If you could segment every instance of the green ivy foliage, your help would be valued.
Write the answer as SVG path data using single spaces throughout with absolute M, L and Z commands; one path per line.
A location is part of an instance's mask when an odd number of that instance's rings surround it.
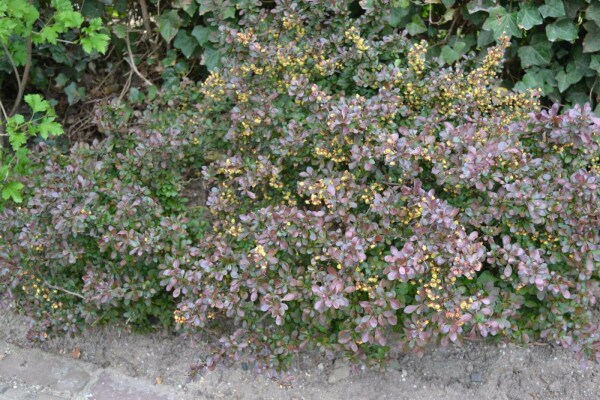
M 418 39 L 425 38 L 432 42 L 430 52 L 442 65 L 450 65 L 471 51 L 484 49 L 492 45 L 505 33 L 511 38 L 511 46 L 503 74 L 504 84 L 518 91 L 540 88 L 548 103 L 556 102 L 565 105 L 591 103 L 599 114 L 600 83 L 598 79 L 600 72 L 600 0 L 542 0 L 538 1 L 482 0 L 457 1 L 453 0 L 425 1 L 397 0 L 390 1 L 366 0 L 359 2 L 361 6 L 368 7 L 376 3 L 387 4 L 386 19 L 392 28 L 406 29 L 409 36 Z

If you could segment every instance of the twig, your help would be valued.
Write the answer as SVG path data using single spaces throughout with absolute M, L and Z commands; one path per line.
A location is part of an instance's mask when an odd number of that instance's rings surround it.
M 129 60 L 127 60 L 132 70 L 149 86 L 154 86 L 154 84 L 148 80 L 145 76 L 140 73 L 135 64 L 133 57 L 133 53 L 131 49 L 128 33 L 125 36 L 126 43 L 128 52 Z
M 25 88 L 27 84 L 28 79 L 31 66 L 32 52 L 32 39 L 30 34 L 26 41 L 26 61 L 23 73 L 20 80 L 19 85 L 18 93 L 12 108 L 9 114 L 11 116 L 15 114 L 19 107 L 24 94 Z
M 78 293 L 70 291 L 61 287 L 55 286 L 50 284 L 50 283 L 45 280 L 44 279 L 44 284 L 50 288 L 56 290 L 61 291 L 63 292 L 82 299 L 84 299 L 86 298 L 82 295 Z
M 8 49 L 4 44 L 3 48 L 12 67 L 14 72 L 18 87 L 20 90 L 21 84 L 22 86 L 21 81 L 18 71 L 17 67 Z
M 151 35 L 151 31 L 150 20 L 148 10 L 148 8 L 145 0 L 139 0 L 139 2 L 141 9 L 144 25 L 146 31 L 148 35 Z
M 3 104 L 0 98 L 0 109 L 2 113 L 3 118 L 6 120 L 8 119 L 8 116 Z M 2 125 L 4 124 L 0 125 L 0 126 L 4 126 Z

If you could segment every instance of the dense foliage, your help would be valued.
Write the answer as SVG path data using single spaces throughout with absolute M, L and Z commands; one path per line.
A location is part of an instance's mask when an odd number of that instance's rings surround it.
M 492 24 L 512 21 L 513 6 L 484 1 L 427 3 L 383 0 L 227 1 L 175 2 L 147 24 L 158 22 L 160 36 L 192 61 L 197 57 L 211 72 L 202 83 L 173 85 L 186 70 L 176 54 L 167 56 L 175 74 L 163 76 L 171 90 L 130 90 L 128 106 L 121 95 L 108 106 L 97 106 L 94 122 L 104 139 L 65 148 L 65 142 L 41 141 L 31 159 L 32 173 L 18 178 L 24 193 L 22 206 L 7 207 L 0 215 L 0 299 L 11 297 L 37 322 L 31 335 L 43 339 L 51 329 L 73 332 L 104 321 L 124 321 L 138 329 L 174 325 L 187 334 L 217 330 L 224 333 L 214 353 L 202 366 L 212 368 L 220 361 L 244 359 L 269 370 L 285 367 L 297 351 L 316 348 L 329 355 L 342 354 L 355 361 L 383 361 L 393 348 L 421 353 L 430 344 L 448 345 L 470 338 L 495 336 L 522 343 L 545 339 L 573 349 L 578 355 L 599 358 L 600 338 L 590 319 L 598 288 L 600 214 L 598 202 L 600 122 L 588 104 L 561 111 L 559 106 L 541 107 L 540 92 L 524 84 L 511 91 L 500 84 L 506 55 L 535 43 L 516 43 L 519 34 Z M 435 34 L 434 24 L 422 20 L 438 18 L 443 6 L 451 9 L 465 36 L 452 23 L 440 44 L 414 40 Z M 112 35 L 124 42 L 132 74 L 147 80 L 129 49 L 131 29 L 115 23 Z M 461 56 L 476 45 L 468 40 L 485 37 L 498 42 L 480 55 Z M 483 23 L 484 33 L 468 32 L 458 15 L 475 26 Z M 103 12 L 125 15 L 116 2 Z M 529 29 L 542 29 L 530 12 Z M 408 21 L 406 10 L 421 12 Z M 513 4 L 521 10 L 532 4 Z
M 46 140 L 51 136 L 57 136 L 63 133 L 62 126 L 57 122 L 55 113 L 49 102 L 39 95 L 25 94 L 30 82 L 34 51 L 45 46 L 56 46 L 63 34 L 74 36 L 76 41 L 70 43 L 79 45 L 85 53 L 105 53 L 108 46 L 109 36 L 103 32 L 102 21 L 98 18 L 93 18 L 84 26 L 84 18 L 73 6 L 70 0 L 51 0 L 51 7 L 42 8 L 43 14 L 30 2 L 23 0 L 7 0 L 0 3 L 0 44 L 2 51 L 0 58 L 0 112 L 0 209 L 7 199 L 20 203 L 23 186 L 18 177 L 30 174 L 27 141 L 37 137 Z M 13 90 L 4 90 L 5 72 L 10 74 Z M 22 99 L 30 106 L 27 117 L 19 113 Z M 13 92 L 15 96 L 8 100 L 7 93 Z
M 197 210 L 198 201 L 188 204 L 184 184 L 197 177 L 185 176 L 190 166 L 203 160 L 197 151 L 199 142 L 194 139 L 195 146 L 190 146 L 189 140 L 196 135 L 192 119 L 180 108 L 169 111 L 173 103 L 172 96 L 165 92 L 162 99 L 152 99 L 153 105 L 143 113 L 127 107 L 107 107 L 98 110 L 96 117 L 100 129 L 108 134 L 108 139 L 90 145 L 77 144 L 66 154 L 57 147 L 44 146 L 31 161 L 36 173 L 22 180 L 27 196 L 26 205 L 6 209 L 0 216 L 2 231 L 0 238 L 0 295 L 13 297 L 20 308 L 35 321 L 30 337 L 44 339 L 49 330 L 80 331 L 81 327 L 107 322 L 125 322 L 139 331 L 158 326 L 172 326 L 174 305 L 172 298 L 159 286 L 158 266 L 165 262 L 165 255 L 180 251 L 187 251 L 204 229 L 202 213 Z
M 477 0 L 461 1 L 451 0 L 429 1 L 393 0 L 388 2 L 387 20 L 390 26 L 406 29 L 412 37 L 429 39 L 433 44 L 430 53 L 444 63 L 451 63 L 476 48 L 484 49 L 493 44 L 498 37 L 506 33 L 512 40 L 502 76 L 507 84 L 514 84 L 516 90 L 523 91 L 529 88 L 540 89 L 548 101 L 571 105 L 591 102 L 593 107 L 598 107 L 600 92 L 597 78 L 600 71 L 600 0 L 530 0 L 522 1 L 500 0 Z M 365 6 L 372 2 L 368 1 L 359 2 Z
M 496 78 L 508 40 L 504 38 L 481 59 L 469 59 L 450 68 L 440 68 L 426 55 L 427 44 L 410 45 L 402 34 L 387 32 L 381 15 L 387 7 L 372 1 L 363 16 L 350 18 L 346 2 L 314 1 L 303 3 L 282 0 L 273 10 L 248 9 L 236 30 L 223 25 L 223 69 L 212 74 L 201 87 L 204 100 L 198 109 L 199 135 L 224 139 L 228 154 L 202 169 L 211 189 L 207 204 L 213 220 L 213 231 L 185 254 L 168 255 L 162 282 L 179 299 L 177 322 L 191 331 L 221 319 L 233 320 L 232 333 L 222 338 L 220 354 L 206 362 L 209 366 L 222 357 L 237 359 L 248 356 L 262 366 L 279 366 L 299 349 L 316 347 L 327 352 L 343 351 L 352 359 L 383 359 L 391 346 L 419 352 L 430 343 L 459 342 L 467 337 L 504 336 L 521 343 L 544 338 L 570 346 L 581 353 L 592 351 L 597 337 L 589 319 L 598 277 L 598 137 L 600 122 L 586 105 L 559 115 L 557 106 L 541 112 L 534 93 L 515 94 L 499 87 Z

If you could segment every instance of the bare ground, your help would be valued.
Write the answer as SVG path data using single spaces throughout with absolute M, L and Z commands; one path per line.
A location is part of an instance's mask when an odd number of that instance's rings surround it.
M 351 371 L 346 364 L 311 355 L 302 358 L 299 367 L 291 371 L 294 379 L 290 388 L 263 376 L 257 376 L 239 367 L 222 367 L 213 372 L 209 372 L 192 381 L 188 378 L 189 367 L 207 352 L 204 343 L 194 344 L 172 335 L 157 334 L 137 335 L 113 327 L 96 329 L 74 338 L 60 336 L 39 347 L 48 353 L 61 354 L 68 358 L 75 347 L 80 348 L 80 359 L 124 376 L 146 379 L 153 384 L 169 385 L 177 390 L 175 398 L 190 399 L 411 399 L 418 400 L 441 399 L 458 400 L 481 399 L 540 400 L 567 399 L 600 400 L 600 365 L 592 364 L 585 369 L 568 351 L 548 345 L 540 345 L 523 348 L 508 344 L 469 343 L 464 346 L 431 351 L 421 358 L 413 355 L 402 355 L 392 362 L 388 371 L 370 370 Z M 0 310 L 0 342 L 23 347 L 31 346 L 25 338 L 27 327 L 25 320 L 10 310 Z M 36 398 L 36 388 L 30 387 L 31 398 Z

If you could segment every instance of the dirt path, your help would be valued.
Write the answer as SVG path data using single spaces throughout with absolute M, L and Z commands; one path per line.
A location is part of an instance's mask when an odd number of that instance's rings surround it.
M 22 318 L 7 310 L 0 310 L 0 400 L 42 399 L 46 400 L 73 399 L 102 400 L 115 398 L 139 399 L 317 399 L 412 399 L 416 400 L 445 399 L 493 399 L 536 400 L 569 399 L 600 400 L 600 366 L 594 364 L 584 370 L 569 352 L 549 346 L 536 346 L 526 349 L 510 345 L 470 344 L 463 348 L 439 349 L 420 358 L 410 355 L 401 356 L 387 372 L 369 371 L 351 371 L 345 363 L 333 363 L 323 358 L 302 360 L 300 368 L 292 371 L 295 379 L 291 388 L 281 388 L 279 384 L 262 376 L 256 376 L 240 367 L 220 368 L 189 383 L 187 376 L 188 368 L 204 352 L 202 343 L 190 348 L 190 343 L 171 336 L 129 334 L 114 328 L 101 328 L 77 338 L 60 337 L 49 342 L 42 348 L 29 348 L 25 339 L 26 325 Z M 71 354 L 76 346 L 80 351 L 79 359 L 72 359 Z

